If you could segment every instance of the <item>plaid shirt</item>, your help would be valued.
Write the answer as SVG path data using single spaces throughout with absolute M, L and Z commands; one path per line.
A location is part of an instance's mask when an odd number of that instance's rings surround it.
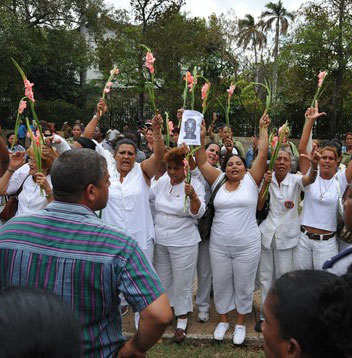
M 32 216 L 21 216 L 14 218 L 0 228 L 0 289 L 13 286 L 22 286 L 38 288 L 54 293 L 70 306 L 83 328 L 84 357 L 111 357 L 115 355 L 123 341 L 119 294 L 123 293 L 134 311 L 141 311 L 161 295 L 165 291 L 152 267 L 135 241 L 101 220 L 88 208 L 82 205 L 54 202 L 45 209 Z

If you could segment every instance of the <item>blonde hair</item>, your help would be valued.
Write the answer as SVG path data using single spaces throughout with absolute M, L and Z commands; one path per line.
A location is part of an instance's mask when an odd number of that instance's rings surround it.
M 42 164 L 42 170 L 47 174 L 49 174 L 53 163 L 54 161 L 54 159 L 48 156 L 47 156 L 42 152 L 41 156 Z M 34 158 L 34 151 L 32 146 L 31 146 L 27 149 L 27 153 L 29 157 Z

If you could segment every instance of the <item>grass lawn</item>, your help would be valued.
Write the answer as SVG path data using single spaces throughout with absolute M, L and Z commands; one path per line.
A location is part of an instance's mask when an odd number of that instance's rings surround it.
M 203 344 L 189 344 L 185 343 L 181 345 L 178 345 L 172 342 L 163 342 L 155 345 L 148 353 L 148 358 L 159 358 L 163 357 L 174 358 L 181 358 L 185 357 L 196 358 L 196 357 L 203 358 L 216 358 L 220 357 L 223 358 L 227 357 L 236 358 L 264 358 L 264 354 L 261 349 L 249 348 L 238 348 L 229 343 L 214 344 L 208 343 L 210 344 L 201 343 Z

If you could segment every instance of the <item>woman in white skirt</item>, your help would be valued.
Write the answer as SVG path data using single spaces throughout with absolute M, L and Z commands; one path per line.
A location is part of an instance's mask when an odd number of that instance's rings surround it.
M 185 171 L 184 167 L 185 147 L 178 147 L 170 150 L 165 154 L 164 159 L 167 163 L 167 175 L 162 176 L 151 188 L 151 201 L 155 209 L 155 234 L 156 242 L 154 254 L 154 267 L 165 288 L 171 304 L 177 318 L 177 326 L 174 339 L 177 343 L 181 343 L 185 339 L 187 331 L 187 314 L 193 311 L 192 296 L 192 286 L 195 275 L 200 237 L 197 227 L 197 221 L 205 212 L 204 194 L 205 196 L 204 186 L 196 179 L 192 179 L 191 184 L 185 184 Z M 186 206 L 185 203 L 185 195 L 187 195 Z
M 227 180 L 218 191 L 214 201 L 215 213 L 212 225 L 209 250 L 213 277 L 214 298 L 216 309 L 220 316 L 220 322 L 213 333 L 216 340 L 222 340 L 229 327 L 228 318 L 228 312 L 237 309 L 237 317 L 233 340 L 234 344 L 243 344 L 246 334 L 245 315 L 251 312 L 252 308 L 254 285 L 260 254 L 260 232 L 255 218 L 258 197 L 259 187 L 265 172 L 268 148 L 268 135 L 267 130 L 271 120 L 265 113 L 260 120 L 260 134 L 258 146 L 258 155 L 253 164 L 251 169 L 247 172 L 244 159 L 236 155 L 231 155 L 223 164 L 223 169 L 226 173 L 221 173 L 209 164 L 206 158 L 204 146 L 196 153 L 197 165 L 205 178 L 214 190 L 226 175 Z M 202 137 L 203 144 L 205 136 L 205 129 L 203 124 Z
M 350 162 L 347 168 L 341 171 L 337 171 L 338 163 L 338 155 L 334 146 L 326 146 L 320 150 L 321 158 L 319 164 L 317 180 L 309 188 L 306 192 L 303 204 L 303 211 L 301 217 L 301 232 L 300 239 L 294 253 L 294 269 L 322 269 L 324 262 L 336 255 L 338 252 L 336 237 L 337 221 L 339 209 L 339 199 L 345 191 L 352 178 L 352 162 Z M 318 104 L 317 102 L 315 108 L 309 108 L 306 113 L 307 122 L 304 128 L 299 146 L 300 154 L 307 154 L 307 146 L 310 134 L 315 121 L 326 113 L 319 113 Z M 302 174 L 306 174 L 309 169 L 309 163 L 304 158 L 300 157 L 300 167 Z

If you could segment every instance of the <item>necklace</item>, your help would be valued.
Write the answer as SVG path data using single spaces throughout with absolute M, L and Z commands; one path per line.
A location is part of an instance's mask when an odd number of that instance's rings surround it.
M 323 201 L 324 197 L 324 196 L 329 189 L 332 184 L 333 184 L 333 180 L 331 180 L 330 178 L 330 182 L 326 188 L 325 186 L 325 190 L 326 191 L 322 192 L 322 184 L 321 186 L 322 180 L 320 176 L 319 177 L 319 189 L 320 193 L 319 198 L 320 201 Z M 333 179 L 335 177 L 331 178 Z

